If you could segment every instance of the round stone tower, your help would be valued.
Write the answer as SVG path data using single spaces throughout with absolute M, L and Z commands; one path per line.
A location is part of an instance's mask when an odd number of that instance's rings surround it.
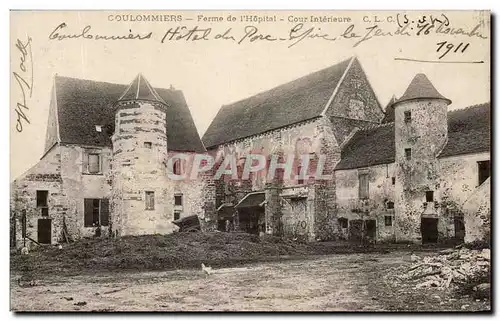
M 396 171 L 395 194 L 395 231 L 397 241 L 408 241 L 416 243 L 437 242 L 447 235 L 448 222 L 442 217 L 439 205 L 439 171 L 437 156 L 447 142 L 448 127 L 447 118 L 447 108 L 451 101 L 440 94 L 424 74 L 417 74 L 411 82 L 403 96 L 394 103 L 395 153 Z
M 161 233 L 167 232 L 170 228 L 171 218 L 166 216 L 172 212 L 166 199 L 168 186 L 167 173 L 164 161 L 167 156 L 166 114 L 168 107 L 165 102 L 143 76 L 139 74 L 132 82 L 115 104 L 116 111 L 115 120 L 115 131 L 112 137 L 113 149 L 113 160 L 112 164 L 113 176 L 113 194 L 112 198 L 113 210 L 112 221 L 113 229 L 119 236 Z

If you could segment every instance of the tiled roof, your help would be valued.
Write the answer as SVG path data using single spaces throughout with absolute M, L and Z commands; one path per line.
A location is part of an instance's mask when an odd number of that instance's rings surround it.
M 485 152 L 490 151 L 490 132 L 491 128 L 490 119 L 490 103 L 486 103 L 448 112 L 448 142 L 438 157 L 445 157 L 465 154 Z M 356 132 L 342 150 L 341 161 L 336 165 L 336 170 L 360 168 L 382 164 L 394 163 L 395 159 L 394 123 L 388 123 L 360 130 Z
M 491 144 L 490 139 L 491 130 L 490 103 L 476 105 L 463 109 L 455 110 L 448 113 L 448 142 L 444 149 L 440 153 L 439 157 L 443 157 L 474 153 L 489 152 Z
M 387 123 L 389 124 L 378 125 L 357 131 L 344 147 L 341 153 L 341 161 L 336 165 L 336 170 L 358 168 L 391 163 L 395 162 L 395 152 L 394 123 Z
M 348 59 L 333 66 L 313 73 L 230 105 L 222 106 L 203 137 L 204 144 L 208 148 L 231 141 L 265 132 L 320 116 L 352 59 Z
M 128 93 L 127 88 L 132 86 L 57 76 L 55 82 L 60 138 L 62 143 L 71 143 L 85 145 L 112 146 L 110 136 L 114 131 L 115 117 L 114 103 L 123 95 Z M 167 104 L 167 140 L 169 150 L 184 151 L 205 151 L 204 147 L 200 139 L 182 91 L 157 88 L 152 90 L 138 86 L 141 97 L 149 97 L 154 92 Z M 103 126 L 102 132 L 96 132 L 95 125 Z
M 398 103 L 409 100 L 430 98 L 439 99 L 443 99 L 448 101 L 449 104 L 451 101 L 440 94 L 433 85 L 424 73 L 418 73 L 413 79 L 403 95 L 403 96 L 398 99 L 396 103 Z

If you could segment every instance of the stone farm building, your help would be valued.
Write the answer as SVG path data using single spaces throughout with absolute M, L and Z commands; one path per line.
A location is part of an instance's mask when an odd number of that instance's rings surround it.
M 169 153 L 205 151 L 182 92 L 172 89 L 153 88 L 142 75 L 138 75 L 129 86 L 55 76 L 50 107 L 44 154 L 39 162 L 13 182 L 11 202 L 12 238 L 19 245 L 25 229 L 28 238 L 43 243 L 56 243 L 66 238 L 73 239 L 95 235 L 98 225 L 103 235 L 134 235 L 172 232 L 174 228 L 172 221 L 191 213 L 197 213 L 202 219 L 205 211 L 213 212 L 214 197 L 207 186 L 210 180 L 190 181 L 170 181 L 167 176 L 165 161 Z
M 330 67 L 221 108 L 201 141 L 181 90 L 154 88 L 139 74 L 129 86 L 55 76 L 44 152 L 40 162 L 12 183 L 11 212 L 12 242 L 20 246 L 23 235 L 42 244 L 96 235 L 97 225 L 101 235 L 129 235 L 174 232 L 173 219 L 198 214 L 202 230 L 219 229 L 272 234 L 305 241 L 346 239 L 354 241 L 370 240 L 380 242 L 443 242 L 456 239 L 469 241 L 490 239 L 490 103 L 448 109 L 451 101 L 440 94 L 424 74 L 417 74 L 399 99 L 393 98 L 386 108 L 382 108 L 358 59 L 354 57 Z M 302 174 L 285 178 L 283 173 L 269 180 L 265 170 L 251 174 L 248 179 L 214 179 L 212 171 L 197 180 L 174 181 L 167 178 L 165 162 L 169 155 L 178 152 L 209 153 L 219 165 L 229 156 L 236 157 L 239 178 L 247 157 L 252 154 L 266 155 L 268 166 L 272 155 L 278 155 L 282 163 L 291 156 L 309 155 L 311 167 L 323 163 L 322 173 L 329 179 L 319 179 L 310 171 L 305 173 L 293 157 L 293 172 Z M 174 163 L 174 171 L 186 171 L 189 164 Z
M 257 173 L 246 181 L 233 181 L 217 182 L 216 203 L 220 217 L 234 217 L 240 229 L 278 234 L 294 239 L 315 240 L 339 239 L 409 242 L 440 242 L 452 239 L 462 239 L 467 231 L 467 241 L 489 238 L 490 110 L 489 103 L 448 111 L 451 101 L 440 94 L 424 74 L 417 74 L 399 99 L 393 98 L 387 107 L 383 110 L 358 59 L 354 57 L 338 64 L 221 108 L 202 139 L 206 148 L 220 158 L 230 154 L 243 161 L 248 153 L 295 155 L 310 154 L 312 161 L 326 155 L 324 173 L 333 175 L 331 180 L 316 180 L 312 177 L 302 175 L 280 180 L 266 181 L 266 173 Z M 296 173 L 301 172 L 299 163 L 294 163 Z

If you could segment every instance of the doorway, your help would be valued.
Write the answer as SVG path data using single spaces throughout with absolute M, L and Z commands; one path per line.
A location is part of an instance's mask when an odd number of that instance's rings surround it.
M 458 241 L 463 241 L 465 236 L 465 229 L 464 220 L 463 216 L 455 216 L 454 219 L 455 239 L 460 240 Z
M 438 219 L 436 218 L 422 218 L 421 221 L 421 226 L 422 244 L 431 243 L 436 243 L 438 240 Z
M 363 225 L 363 220 L 350 220 L 349 223 L 349 240 L 352 241 L 361 241 L 362 239 Z
M 365 222 L 366 232 L 365 230 L 367 240 L 371 242 L 374 242 L 376 239 L 376 220 L 365 220 Z
M 47 219 L 43 218 L 44 219 L 38 219 L 38 242 L 42 244 L 51 244 L 51 219 Z

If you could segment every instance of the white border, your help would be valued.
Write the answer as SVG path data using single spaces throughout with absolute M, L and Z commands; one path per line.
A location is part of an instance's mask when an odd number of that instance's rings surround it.
M 10 18 L 8 9 L 12 8 L 21 9 L 41 9 L 45 10 L 54 9 L 60 10 L 67 9 L 75 10 L 80 9 L 94 10 L 103 9 L 167 9 L 171 10 L 194 9 L 200 10 L 205 9 L 211 10 L 222 9 L 248 9 L 289 10 L 293 9 L 320 10 L 395 10 L 406 9 L 437 10 L 441 9 L 470 10 L 490 9 L 495 13 L 500 12 L 500 2 L 496 0 L 478 0 L 465 2 L 451 1 L 445 3 L 432 0 L 421 0 L 417 2 L 353 0 L 341 2 L 312 0 L 304 1 L 279 1 L 263 0 L 241 1 L 213 1 L 209 4 L 201 0 L 193 1 L 188 0 L 163 2 L 146 0 L 136 1 L 122 1 L 88 0 L 84 2 L 56 1 L 18 1 L 8 0 L 1 3 L 4 7 L 1 26 L 4 37 L 2 55 L 2 62 L 7 65 L 10 61 L 9 54 L 9 28 Z M 0 255 L 4 258 L 1 265 L 2 279 L 1 296 L 0 300 L 2 320 L 14 318 L 14 316 L 9 310 L 9 240 L 8 210 L 9 206 L 9 155 L 6 151 L 9 145 L 9 108 L 1 108 L 0 118 L 4 123 L 2 127 L 3 133 L 0 137 L 3 150 L 0 154 L 0 159 L 3 170 L 1 179 L 2 189 L 1 207 L 4 214 L 2 227 L 4 237 Z M 3 106 L 9 106 L 10 73 L 4 71 L 2 81 L 5 102 Z M 293 315 L 250 315 L 250 317 L 262 320 L 270 320 L 294 317 Z M 328 316 L 322 315 L 325 317 L 359 319 L 374 315 L 352 315 L 346 316 L 336 315 Z M 391 317 L 403 318 L 410 317 L 419 318 L 423 315 L 415 314 L 411 315 L 377 316 L 382 318 Z M 498 298 L 498 265 L 495 264 L 496 281 L 494 298 Z M 128 315 L 127 318 L 140 319 L 146 318 L 151 315 Z M 452 315 L 453 319 L 464 319 L 472 317 L 472 315 Z M 169 318 L 190 317 L 194 315 L 165 315 Z M 105 319 L 103 315 L 88 315 L 95 320 Z M 498 20 L 496 20 L 492 32 L 494 36 L 498 31 Z M 318 315 L 297 315 L 298 319 L 314 317 Z M 425 315 L 425 319 L 437 319 L 440 315 Z M 496 112 L 492 123 L 495 124 L 498 120 L 500 113 Z M 196 315 L 202 318 L 219 317 L 214 315 Z M 498 216 L 494 221 L 497 234 L 499 221 Z M 41 319 L 45 316 L 33 316 L 29 317 L 35 320 Z M 497 188 L 494 199 L 499 200 L 500 196 Z M 81 318 L 86 316 L 82 315 L 72 315 L 71 318 Z M 66 317 L 67 315 L 51 315 L 46 317 Z M 498 91 L 498 80 L 492 90 Z M 225 315 L 231 318 L 240 318 L 243 316 Z M 498 234 L 494 246 L 497 247 Z M 499 141 L 495 132 L 495 141 Z M 492 48 L 493 53 L 498 50 Z M 496 75 L 496 68 L 492 72 Z M 3 70 L 9 70 L 9 66 Z

